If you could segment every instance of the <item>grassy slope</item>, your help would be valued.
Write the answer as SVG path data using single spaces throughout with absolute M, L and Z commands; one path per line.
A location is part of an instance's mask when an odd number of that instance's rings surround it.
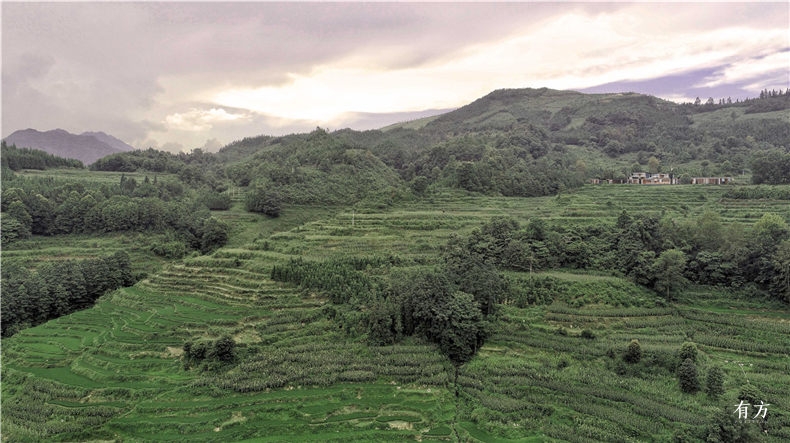
M 700 113 L 692 115 L 693 127 L 697 128 L 712 125 L 727 125 L 740 120 L 760 120 L 775 119 L 784 121 L 790 123 L 790 114 L 786 111 L 778 111 L 758 113 L 746 114 L 744 108 L 726 108 L 713 111 Z
M 533 199 L 479 198 L 447 194 L 381 211 L 319 210 L 286 207 L 281 218 L 272 220 L 233 211 L 220 214 L 238 225 L 232 244 L 208 257 L 196 257 L 168 266 L 139 284 L 104 297 L 95 307 L 19 333 L 3 343 L 3 441 L 114 439 L 156 441 L 188 440 L 195 441 L 307 441 L 435 439 L 523 440 L 547 438 L 596 440 L 667 438 L 680 426 L 703 426 L 708 415 L 730 405 L 745 376 L 766 395 L 774 425 L 768 438 L 788 437 L 790 384 L 787 340 L 790 316 L 785 308 L 745 298 L 722 304 L 721 297 L 704 288 L 688 296 L 689 304 L 654 309 L 620 308 L 598 304 L 570 310 L 562 300 L 547 307 L 505 308 L 492 338 L 474 360 L 461 369 L 459 398 L 453 394 L 452 369 L 434 348 L 414 341 L 383 348 L 369 348 L 361 338 L 346 334 L 322 313 L 326 300 L 268 280 L 270 267 L 296 256 L 319 258 L 349 254 L 395 253 L 412 262 L 434 262 L 438 251 L 452 233 L 469 231 L 492 216 L 509 215 L 523 221 L 531 217 L 577 223 L 614 219 L 624 208 L 633 214 L 665 210 L 677 217 L 692 217 L 710 206 L 730 222 L 752 222 L 769 209 L 790 218 L 790 208 L 776 201 L 742 202 L 722 200 L 722 187 L 587 187 L 575 194 Z M 715 362 L 727 373 L 726 393 L 722 401 L 680 394 L 673 374 L 644 365 L 622 376 L 616 375 L 607 351 L 620 352 L 631 338 L 639 338 L 647 355 L 663 359 L 690 338 L 698 344 L 702 371 Z M 182 369 L 179 350 L 186 339 L 219 337 L 227 332 L 235 337 L 241 354 L 255 355 L 221 376 Z M 608 279 L 556 272 L 551 275 L 582 283 Z M 596 333 L 594 341 L 579 338 L 582 327 Z M 556 334 L 558 326 L 566 329 L 567 335 Z

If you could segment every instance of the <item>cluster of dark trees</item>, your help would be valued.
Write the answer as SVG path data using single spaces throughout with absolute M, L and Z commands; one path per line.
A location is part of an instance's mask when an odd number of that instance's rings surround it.
M 232 337 L 225 335 L 216 340 L 194 340 L 185 342 L 183 346 L 183 356 L 184 368 L 188 370 L 195 367 L 202 367 L 203 369 L 210 370 L 222 365 L 234 362 L 237 358 L 236 351 L 236 344 Z
M 409 336 L 418 336 L 434 343 L 457 366 L 470 360 L 486 339 L 489 317 L 495 313 L 498 293 L 505 285 L 504 280 L 491 266 L 462 257 L 457 250 L 448 249 L 444 265 L 438 268 L 397 273 L 389 278 L 371 274 L 362 270 L 388 268 L 401 262 L 396 258 L 313 262 L 295 259 L 284 265 L 273 267 L 271 275 L 273 280 L 297 284 L 304 288 L 322 292 L 335 304 L 327 310 L 327 315 L 339 321 L 346 330 L 366 332 L 371 343 L 379 345 L 391 344 Z
M 277 217 L 281 214 L 282 198 L 279 192 L 269 187 L 255 186 L 248 190 L 245 197 L 245 206 L 247 211 L 265 214 L 270 217 Z
M 228 209 L 232 203 L 228 195 L 205 185 L 196 190 L 187 189 L 179 180 L 159 180 L 155 174 L 151 180 L 147 175 L 142 181 L 122 175 L 117 183 L 109 183 L 5 174 L 7 167 L 20 168 L 83 167 L 36 150 L 19 149 L 3 146 L 3 167 L 0 230 L 3 248 L 34 235 L 46 236 L 116 232 L 144 232 L 162 234 L 164 240 L 151 246 L 152 253 L 169 258 L 182 258 L 191 250 L 207 253 L 227 243 L 230 228 L 225 222 L 211 215 L 210 209 Z M 88 306 L 107 290 L 129 283 L 128 257 L 122 260 L 98 259 L 78 263 L 69 261 L 43 265 L 38 272 L 30 273 L 11 262 L 3 261 L 3 335 Z M 110 274 L 115 272 L 122 276 L 114 280 Z
M 371 314 L 369 322 L 375 339 L 385 343 L 403 336 L 417 335 L 435 343 L 443 353 L 456 365 L 460 365 L 470 360 L 485 341 L 489 329 L 486 316 L 482 311 L 488 306 L 482 306 L 475 295 L 462 291 L 460 285 L 453 281 L 451 273 L 442 268 L 409 274 L 409 280 L 399 280 L 395 282 L 388 297 L 381 301 L 391 303 L 390 312 L 380 310 Z
M 56 183 L 52 180 L 39 180 L 21 179 L 4 182 L 2 194 L 2 245 L 7 245 L 18 239 L 28 238 L 32 235 L 55 235 L 60 234 L 140 231 L 172 232 L 191 248 L 205 253 L 226 244 L 229 226 L 211 215 L 207 207 L 196 200 L 173 198 L 182 192 L 180 185 L 172 185 L 146 179 L 139 186 L 134 179 L 122 176 L 117 186 L 104 185 L 91 188 L 80 182 Z M 203 196 L 209 198 L 214 194 L 208 190 Z
M 19 171 L 24 169 L 43 170 L 54 168 L 74 168 L 81 169 L 85 167 L 81 161 L 74 159 L 66 159 L 52 155 L 43 151 L 27 148 L 18 148 L 15 144 L 7 145 L 5 141 L 0 141 L 0 157 L 2 164 L 3 170 Z
M 632 216 L 624 210 L 614 225 L 600 224 L 577 227 L 562 225 L 550 226 L 541 219 L 532 219 L 522 228 L 517 221 L 507 218 L 493 220 L 464 239 L 466 249 L 479 252 L 482 261 L 492 263 L 500 268 L 524 271 L 560 268 L 590 269 L 622 275 L 671 299 L 676 292 L 690 282 L 699 284 L 738 288 L 751 284 L 786 302 L 790 302 L 790 227 L 782 217 L 768 213 L 751 226 L 724 225 L 716 213 L 706 212 L 696 218 L 681 221 L 658 215 Z
M 2 269 L 2 336 L 7 337 L 21 330 L 90 306 L 101 296 L 110 291 L 134 283 L 129 256 L 123 250 L 106 257 L 83 260 L 52 261 L 43 263 L 35 270 L 23 269 L 18 265 L 11 263 L 4 263 Z
M 575 159 L 567 154 L 563 146 L 549 143 L 545 134 L 535 127 L 521 133 L 492 137 L 475 136 L 459 138 L 438 146 L 411 162 L 401 173 L 413 183 L 424 178 L 427 183 L 436 183 L 483 194 L 525 197 L 552 195 L 564 190 L 582 186 L 584 177 L 575 172 L 573 167 Z
M 734 100 L 730 97 L 717 100 L 710 96 L 704 103 L 699 96 L 693 103 L 684 103 L 683 106 L 693 111 L 700 112 L 705 112 L 726 107 L 747 107 L 746 113 L 772 112 L 771 111 L 786 109 L 788 105 L 786 103 L 790 97 L 790 88 L 784 91 L 774 89 L 770 90 L 766 89 L 760 91 L 759 97 L 749 98 L 743 100 L 739 99 Z

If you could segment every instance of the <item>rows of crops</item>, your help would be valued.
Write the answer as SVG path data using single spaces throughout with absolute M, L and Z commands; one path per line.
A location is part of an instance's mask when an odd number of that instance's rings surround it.
M 786 374 L 790 366 L 786 322 L 704 312 L 693 309 L 660 308 L 644 309 L 632 308 L 576 309 L 552 305 L 545 312 L 543 325 L 536 325 L 533 311 L 507 308 L 502 327 L 483 351 L 483 355 L 462 368 L 459 383 L 466 398 L 464 412 L 469 419 L 483 424 L 492 433 L 516 436 L 520 429 L 542 429 L 546 436 L 571 441 L 645 441 L 660 435 L 670 438 L 682 428 L 705 432 L 711 416 L 729 410 L 739 389 L 750 382 L 774 406 L 772 419 L 767 425 L 768 436 L 779 441 L 790 437 L 790 416 L 786 412 L 790 406 L 790 377 Z M 684 342 L 694 342 L 700 351 L 698 365 L 702 374 L 716 365 L 726 372 L 726 394 L 718 399 L 702 393 L 690 395 L 680 393 L 675 372 L 678 351 Z M 641 364 L 631 366 L 621 362 L 621 355 L 631 339 L 638 339 L 644 352 Z
M 327 301 L 268 280 L 270 266 L 294 255 L 250 249 L 226 249 L 212 256 L 190 259 L 181 264 L 171 265 L 134 286 L 105 297 L 93 308 L 28 330 L 4 344 L 4 379 L 20 388 L 9 391 L 15 400 L 4 403 L 4 433 L 22 441 L 119 438 L 170 441 L 189 434 L 191 440 L 291 439 L 324 441 L 349 439 L 398 440 L 415 435 L 449 436 L 450 428 L 444 425 L 453 415 L 454 405 L 447 389 L 447 361 L 431 346 L 419 343 L 373 349 L 339 329 L 322 310 Z M 184 371 L 181 360 L 182 346 L 189 339 L 214 338 L 229 333 L 237 344 L 241 363 L 226 372 Z
M 341 210 L 278 233 L 168 266 L 134 286 L 103 297 L 95 307 L 24 331 L 3 342 L 3 439 L 13 441 L 113 440 L 142 441 L 239 441 L 247 439 L 258 441 L 370 441 L 419 439 L 488 441 L 547 437 L 571 441 L 638 441 L 669 438 L 678 431 L 703 432 L 714 415 L 734 409 L 734 398 L 747 380 L 770 406 L 766 439 L 790 440 L 790 354 L 788 312 L 762 312 L 748 301 L 732 302 L 739 307 L 726 313 L 700 306 L 661 304 L 619 279 L 555 272 L 551 276 L 594 288 L 613 280 L 613 294 L 558 299 L 548 306 L 503 306 L 491 336 L 477 356 L 458 371 L 432 346 L 414 339 L 392 346 L 370 347 L 364 337 L 343 329 L 331 316 L 331 304 L 320 295 L 269 280 L 272 267 L 298 257 L 316 260 L 339 257 L 380 255 L 398 257 L 399 266 L 431 265 L 439 261 L 438 252 L 452 234 L 468 232 L 493 216 L 510 215 L 522 222 L 532 217 L 575 222 L 613 222 L 623 209 L 635 214 L 665 209 L 678 216 L 695 215 L 710 206 L 731 221 L 748 222 L 767 205 L 783 215 L 788 210 L 770 201 L 722 201 L 719 187 L 586 187 L 575 194 L 533 199 L 477 198 L 445 195 L 384 210 Z M 698 365 L 702 379 L 714 365 L 725 372 L 725 393 L 719 398 L 681 393 L 675 371 L 678 349 L 688 341 L 699 349 Z M 191 340 L 214 340 L 229 334 L 237 345 L 238 362 L 228 368 L 184 369 L 183 344 Z M 638 339 L 645 354 L 638 365 L 623 363 L 621 356 L 631 339 Z M 634 303 L 620 303 L 630 295 Z

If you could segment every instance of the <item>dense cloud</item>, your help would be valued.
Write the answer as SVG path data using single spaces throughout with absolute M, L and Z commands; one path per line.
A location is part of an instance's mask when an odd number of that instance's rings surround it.
M 755 96 L 762 87 L 787 87 L 788 42 L 786 37 L 788 8 L 786 4 L 696 4 L 692 5 L 528 3 L 500 4 L 261 3 L 167 3 L 4 3 L 2 13 L 3 135 L 22 128 L 106 131 L 140 148 L 148 145 L 200 147 L 213 138 L 223 144 L 245 136 L 309 130 L 319 124 L 336 128 L 355 125 L 385 124 L 395 119 L 408 119 L 427 109 L 444 109 L 463 105 L 494 89 L 509 87 L 549 87 L 568 89 L 654 85 L 648 92 L 668 97 L 703 95 Z

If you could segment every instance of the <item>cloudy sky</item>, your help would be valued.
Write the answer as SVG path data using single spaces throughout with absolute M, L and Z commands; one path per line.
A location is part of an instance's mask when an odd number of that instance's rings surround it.
M 2 137 L 18 129 L 65 129 L 71 132 L 105 131 L 139 148 L 155 147 L 175 151 L 201 147 L 211 150 L 246 136 L 308 131 L 316 127 L 368 129 L 458 107 L 499 88 L 544 87 L 592 92 L 642 92 L 677 101 L 692 101 L 696 98 L 756 97 L 763 88 L 790 88 L 790 3 L 533 3 L 181 3 L 8 3 L 2 3 Z

